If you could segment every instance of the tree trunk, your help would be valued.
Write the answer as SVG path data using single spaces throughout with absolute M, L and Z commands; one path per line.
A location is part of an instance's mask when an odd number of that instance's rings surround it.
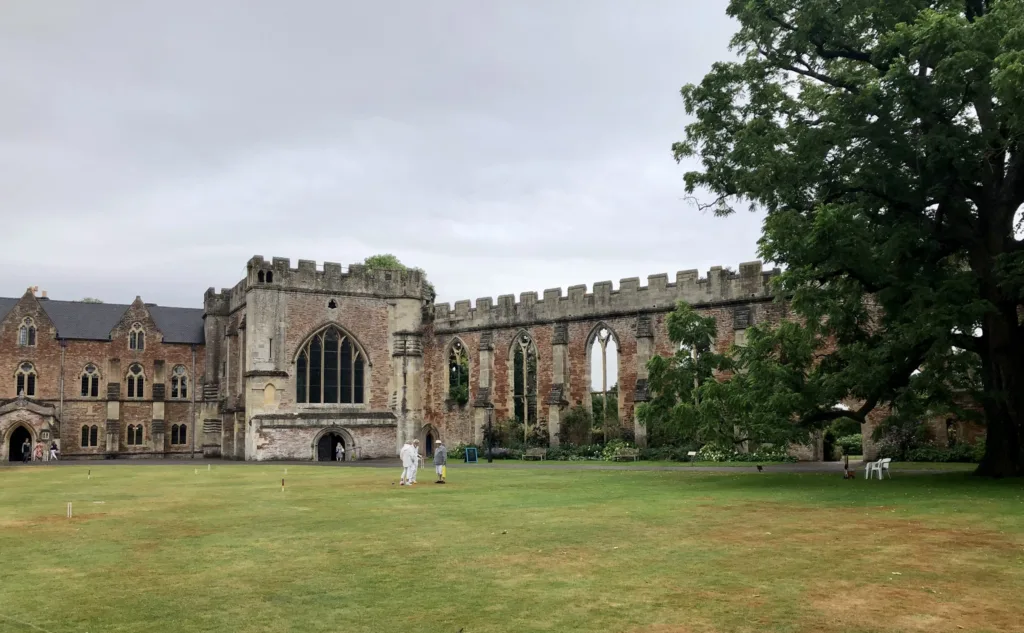
M 984 323 L 981 354 L 985 392 L 983 400 L 987 429 L 985 454 L 975 474 L 992 477 L 1024 476 L 1024 427 L 1022 417 L 1024 413 L 1024 342 L 1021 338 L 1017 321 L 1016 304 L 1010 304 L 987 316 Z

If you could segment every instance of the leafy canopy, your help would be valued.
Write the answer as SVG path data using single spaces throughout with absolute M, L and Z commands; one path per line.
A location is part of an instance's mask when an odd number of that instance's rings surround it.
M 778 287 L 802 322 L 754 334 L 742 360 L 748 367 L 745 381 L 765 397 L 774 394 L 778 414 L 794 415 L 806 427 L 846 415 L 862 422 L 878 407 L 893 405 L 898 416 L 918 417 L 932 410 L 955 407 L 965 392 L 983 405 L 990 439 L 982 470 L 994 475 L 1024 473 L 1024 334 L 1018 316 L 1024 294 L 1024 246 L 1016 237 L 1024 191 L 1024 0 L 731 0 L 727 12 L 740 23 L 732 44 L 741 59 L 716 64 L 701 82 L 682 89 L 685 106 L 694 119 L 674 149 L 677 160 L 696 158 L 700 167 L 685 174 L 687 190 L 712 192 L 711 209 L 724 216 L 743 206 L 767 211 L 760 248 L 763 258 L 785 265 Z M 848 413 L 834 407 L 842 400 L 860 403 Z

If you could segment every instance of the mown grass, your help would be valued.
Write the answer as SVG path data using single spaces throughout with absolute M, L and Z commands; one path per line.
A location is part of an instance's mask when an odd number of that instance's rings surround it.
M 597 632 L 1021 631 L 1020 598 L 1024 593 L 1024 492 L 1020 481 L 989 482 L 959 473 L 899 477 L 884 481 L 844 481 L 837 475 L 511 469 L 452 465 L 448 486 L 433 486 L 426 475 L 412 490 L 393 485 L 397 472 L 368 468 L 290 467 L 282 493 L 280 466 L 215 464 L 211 471 L 184 466 L 91 466 L 67 466 L 0 469 L 0 631 L 101 632 L 285 631 L 416 632 L 578 631 Z M 67 501 L 74 502 L 74 519 L 64 518 Z

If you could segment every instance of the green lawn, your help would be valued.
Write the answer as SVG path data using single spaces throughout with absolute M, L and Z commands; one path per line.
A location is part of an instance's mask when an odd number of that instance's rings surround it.
M 1021 598 L 1024 593 L 1024 489 L 1020 481 L 989 482 L 960 473 L 898 477 L 884 481 L 843 481 L 838 475 L 490 469 L 485 466 L 451 466 L 449 486 L 432 485 L 427 472 L 415 489 L 393 486 L 397 472 L 372 468 L 289 467 L 283 492 L 281 466 L 215 464 L 211 471 L 183 466 L 92 465 L 73 466 L 0 469 L 0 631 L 65 633 L 162 632 L 506 632 L 735 632 L 1022 631 Z M 74 501 L 74 519 L 65 518 L 66 502 Z

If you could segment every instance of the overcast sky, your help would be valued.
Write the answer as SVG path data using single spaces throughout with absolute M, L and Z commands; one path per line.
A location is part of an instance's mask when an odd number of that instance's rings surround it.
M 727 43 L 735 27 L 724 15 L 726 0 L 558 0 L 526 1 L 175 0 L 168 1 L 4 0 L 0 4 L 0 203 L 3 214 L 0 295 L 17 297 L 34 284 L 58 299 L 99 298 L 107 302 L 129 302 L 137 295 L 158 304 L 200 307 L 204 289 L 236 284 L 253 254 L 351 263 L 384 251 L 427 271 L 443 301 L 507 294 L 620 278 L 738 263 L 755 258 L 761 217 L 745 214 L 725 220 L 702 214 L 684 201 L 683 170 L 671 159 L 670 144 L 682 137 L 686 117 L 678 91 L 684 83 L 698 81 L 714 61 L 728 57 Z

